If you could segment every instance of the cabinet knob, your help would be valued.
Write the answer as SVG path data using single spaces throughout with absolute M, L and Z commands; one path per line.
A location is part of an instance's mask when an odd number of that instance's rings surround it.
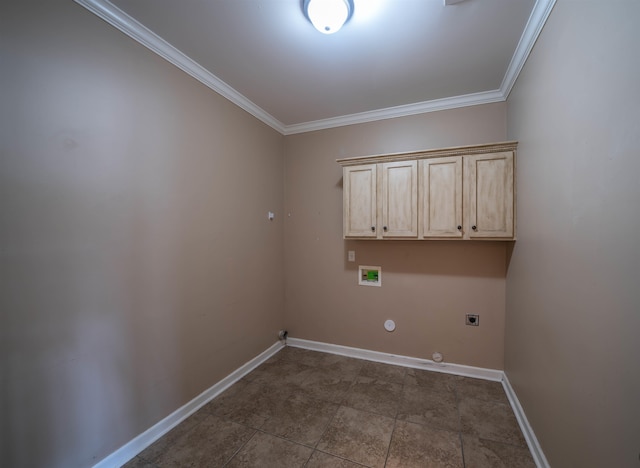
M 387 226 L 383 226 L 383 230 L 386 232 L 388 230 Z
M 458 225 L 457 228 L 460 232 L 462 230 L 462 226 L 460 225 Z
M 477 226 L 473 225 L 475 226 L 472 226 L 472 228 L 475 232 L 477 230 Z
M 371 226 L 372 233 L 373 232 L 375 232 L 375 226 Z

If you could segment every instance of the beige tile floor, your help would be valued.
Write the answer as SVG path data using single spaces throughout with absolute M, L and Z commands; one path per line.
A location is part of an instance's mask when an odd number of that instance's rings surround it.
M 286 347 L 127 463 L 124 467 L 219 467 L 396 468 L 426 467 L 505 468 L 536 467 L 500 383 L 412 369 L 290 347 Z

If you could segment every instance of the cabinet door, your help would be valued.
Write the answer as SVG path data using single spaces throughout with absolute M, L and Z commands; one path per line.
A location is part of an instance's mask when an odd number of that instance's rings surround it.
M 462 238 L 462 224 L 463 194 L 462 187 L 463 165 L 461 156 L 420 160 L 420 207 L 419 211 L 420 225 L 420 236 L 426 238 L 434 237 L 457 238 Z
M 376 164 L 344 167 L 343 174 L 343 229 L 344 237 L 377 237 L 376 226 L 377 204 L 376 190 L 377 182 Z
M 380 196 L 382 203 L 381 211 L 382 219 L 382 237 L 417 237 L 418 232 L 417 219 L 417 160 L 383 163 L 380 166 L 382 171 Z
M 468 232 L 469 238 L 514 238 L 514 161 L 513 152 L 465 156 L 465 186 L 468 191 L 468 224 L 471 228 Z

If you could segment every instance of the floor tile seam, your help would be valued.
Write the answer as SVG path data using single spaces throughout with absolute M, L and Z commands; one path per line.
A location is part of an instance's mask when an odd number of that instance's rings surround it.
M 474 437 L 478 439 L 509 446 L 521 448 L 525 448 L 530 451 L 529 447 L 525 440 L 522 445 L 517 444 L 508 442 L 503 439 L 497 440 L 494 438 L 486 437 L 482 437 L 478 434 L 470 431 L 465 431 L 463 427 L 460 432 L 460 433 L 463 438 L 466 436 Z
M 404 388 L 404 384 L 399 383 L 392 380 L 388 380 L 380 377 L 373 377 L 366 375 L 356 375 L 353 381 L 354 385 L 356 383 L 372 384 L 373 383 L 386 384 L 391 385 L 397 387 Z M 370 381 L 368 382 L 363 382 L 359 379 L 365 379 Z
M 286 442 L 292 443 L 296 445 L 302 446 L 310 449 L 315 450 L 315 445 L 312 445 L 293 440 L 283 436 L 271 433 L 261 429 L 256 429 L 256 432 L 258 432 L 262 434 L 280 439 Z
M 322 432 L 315 445 L 314 446 L 314 450 L 318 450 L 318 446 L 335 420 L 339 411 L 341 406 L 343 405 L 340 404 L 336 404 L 336 409 L 333 415 L 327 423 Z
M 322 435 L 314 445 L 311 445 L 290 439 L 286 437 L 268 432 L 264 430 L 260 429 L 254 429 L 254 433 L 248 441 L 239 449 L 234 453 L 234 457 L 250 440 L 254 438 L 257 433 L 260 433 L 268 436 L 277 438 L 290 443 L 307 448 L 312 449 L 309 457 L 303 466 L 307 465 L 311 457 L 315 451 L 322 451 L 317 449 L 317 446 L 320 441 L 322 437 Z M 231 459 L 229 459 L 224 466 L 230 463 Z M 327 453 L 326 451 L 322 453 Z M 333 455 L 332 453 L 328 455 Z M 326 433 L 326 427 L 325 430 Z
M 525 448 L 530 451 L 529 447 L 525 441 L 523 445 L 507 442 L 504 440 L 497 440 L 493 438 L 486 437 L 482 437 L 479 435 L 467 431 L 461 430 L 460 432 L 462 437 L 467 436 L 474 437 L 478 439 L 503 445 L 520 448 Z
M 237 421 L 224 417 L 213 414 L 210 415 L 224 422 L 235 424 L 242 427 L 253 431 L 244 444 L 243 444 L 222 464 L 225 466 L 234 458 L 236 454 L 244 448 L 255 435 L 259 430 L 259 429 Z M 188 431 L 182 436 L 178 438 L 174 444 L 167 448 L 167 453 L 174 446 L 178 443 L 177 442 L 194 430 L 197 426 L 202 424 L 204 420 L 199 423 L 195 425 L 192 429 Z M 157 467 L 157 463 L 153 462 L 151 463 Z
M 246 445 L 254 438 L 258 431 L 257 429 L 253 429 L 254 431 L 248 439 L 229 457 L 229 459 L 225 461 L 222 465 L 224 467 L 228 466 L 238 453 L 243 450 Z
M 486 437 L 482 437 L 467 433 L 465 433 L 461 431 L 461 437 L 465 438 L 464 437 L 465 435 L 469 436 L 474 437 L 481 441 L 487 441 L 495 443 L 506 446 L 517 448 L 525 448 L 530 451 L 529 447 L 528 446 L 525 440 L 525 445 L 523 445 L 515 444 L 503 441 L 491 439 Z
M 316 452 L 322 453 L 329 456 L 341 459 L 342 460 L 352 463 L 364 468 L 373 468 L 368 465 L 366 465 L 346 457 L 339 455 L 334 454 L 327 451 L 316 448 L 312 454 Z
M 460 403 L 461 401 L 458 394 L 457 387 L 456 385 L 456 387 L 455 394 L 454 394 L 456 405 L 455 403 L 456 408 L 456 412 L 458 417 L 458 423 L 460 438 L 462 437 L 461 435 L 463 430 L 462 417 L 462 413 L 460 409 Z
M 417 389 L 424 389 L 424 393 L 434 394 L 438 395 L 449 396 L 453 395 L 455 399 L 457 405 L 457 398 L 454 390 L 443 391 L 424 387 L 424 386 L 409 384 L 404 384 L 402 392 L 403 397 L 406 392 L 406 390 L 410 388 Z
M 445 432 L 457 436 L 460 443 L 461 453 L 463 461 L 463 468 L 466 468 L 464 457 L 463 446 L 463 435 L 461 431 L 456 431 L 438 426 L 431 425 L 427 424 L 423 424 L 415 422 L 396 419 L 396 425 L 394 425 L 394 430 L 390 441 L 389 450 L 385 464 L 385 468 L 388 461 L 388 457 L 390 453 L 391 446 L 397 425 L 397 421 L 403 422 L 407 424 L 413 424 L 431 429 L 436 431 Z
M 362 412 L 376 416 L 378 416 L 383 417 L 388 419 L 392 419 L 395 421 L 396 417 L 391 416 L 382 414 L 372 411 L 360 408 L 356 408 L 347 404 L 343 401 L 343 402 L 339 404 L 339 407 L 342 407 Z
M 462 432 L 460 431 L 458 434 L 458 436 L 460 443 L 462 458 L 463 464 L 463 468 L 467 468 L 467 463 L 465 455 L 464 446 L 464 441 Z
M 512 406 L 508 403 L 504 403 L 471 398 L 472 397 L 465 397 L 466 400 L 477 401 L 477 402 L 495 404 L 505 407 L 507 407 L 514 419 L 516 419 L 516 423 L 517 423 L 517 419 L 513 410 Z M 516 424 L 517 429 L 520 435 L 522 436 L 524 443 L 523 445 L 515 444 L 511 444 L 507 442 L 501 440 L 497 440 L 484 437 L 481 439 L 486 440 L 493 442 L 500 443 L 517 447 L 528 447 L 528 445 L 520 427 L 519 424 Z M 468 431 L 465 431 L 462 422 L 462 413 L 459 406 L 462 401 L 461 399 L 457 402 L 457 406 L 460 417 L 460 429 L 461 434 L 468 434 L 476 437 L 480 440 L 480 437 Z
M 362 376 L 358 375 L 354 380 L 355 384 L 361 376 L 372 381 L 372 382 L 369 383 L 377 383 L 388 384 L 394 386 L 398 386 L 404 389 L 405 385 L 404 383 L 400 383 L 389 380 L 384 379 L 375 377 Z
M 413 424 L 437 431 L 441 431 L 456 434 L 460 434 L 462 437 L 463 431 L 461 430 L 454 430 L 449 428 L 434 424 L 423 423 L 419 422 L 412 421 L 399 418 L 396 418 L 396 421 L 405 423 L 409 424 Z
M 469 400 L 486 403 L 497 404 L 508 407 L 511 409 L 513 409 L 508 401 L 496 400 L 491 400 L 479 398 L 477 398 L 465 395 L 461 395 L 461 396 L 457 398 L 458 403 L 460 403 L 464 401 L 465 400 Z
M 369 380 L 387 383 L 394 385 L 398 385 L 402 387 L 404 387 L 404 378 L 402 382 L 390 379 L 386 379 L 383 377 L 367 375 L 362 375 L 358 373 L 355 377 L 354 381 L 356 381 L 360 378 L 371 379 Z
M 136 456 L 140 458 L 146 462 L 157 466 L 157 461 L 166 453 L 170 451 L 177 443 L 185 438 L 192 432 L 200 425 L 201 425 L 206 417 L 203 420 L 195 424 L 189 429 L 178 437 L 156 456 L 152 460 L 139 455 L 147 449 L 146 448 Z M 166 436 L 173 430 L 178 428 L 182 423 L 183 425 L 186 420 L 177 424 L 171 429 L 164 434 L 153 443 L 149 447 L 159 442 L 162 438 Z M 211 413 L 207 413 L 207 415 L 212 415 Z
M 339 399 L 340 401 L 336 404 L 341 405 L 342 405 L 346 399 L 348 394 L 350 393 L 354 386 L 355 386 L 357 377 L 355 377 L 349 384 L 349 388 L 346 389 L 339 393 L 340 398 Z
M 306 396 L 311 399 L 322 402 L 326 403 L 330 403 L 335 405 L 339 405 L 341 404 L 343 400 L 338 401 L 332 400 L 328 398 L 319 397 L 312 394 L 307 393 L 303 396 Z M 308 391 L 304 390 L 303 389 L 303 394 Z
M 394 419 L 394 424 L 393 428 L 387 449 L 387 453 L 385 457 L 384 466 L 385 468 L 387 464 L 389 459 L 390 452 L 397 426 L 398 419 Z
M 251 425 L 246 422 L 238 420 L 226 415 L 222 415 L 212 414 L 216 417 L 224 422 L 236 424 L 255 431 L 259 430 L 261 426 L 262 426 L 271 418 L 259 415 L 257 416 L 265 420 L 260 423 L 260 427 L 256 427 Z
M 312 449 L 307 459 L 302 466 L 303 468 L 307 467 L 316 450 L 315 451 L 315 447 L 314 449 Z
M 302 378 L 298 384 L 298 385 L 302 386 L 312 379 L 318 377 L 314 374 L 310 374 L 312 375 L 307 375 L 306 377 Z M 321 372 L 317 373 L 322 376 L 324 374 Z M 306 368 L 305 372 L 310 370 Z M 317 370 L 319 369 L 315 369 L 313 370 Z
M 352 409 L 369 413 L 375 415 L 387 417 L 395 420 L 400 410 L 400 401 L 397 402 L 396 409 L 394 415 L 384 414 L 374 411 L 360 408 L 350 405 L 346 399 L 342 399 L 344 400 L 340 403 L 340 407 L 341 406 Z
M 325 432 L 327 428 L 330 424 L 337 413 L 340 406 L 339 404 L 322 400 L 318 400 L 336 407 L 331 417 L 331 418 L 324 428 L 321 435 L 318 439 L 313 446 L 298 442 L 283 436 L 269 432 L 263 427 L 271 420 L 275 417 L 270 417 L 265 420 L 262 424 L 260 428 L 254 429 L 263 433 L 277 437 L 302 445 L 312 448 L 315 450 L 318 444 Z
M 310 401 L 312 403 L 328 403 L 334 405 L 340 405 L 341 402 L 337 402 L 322 398 L 309 393 L 303 390 L 299 393 L 292 393 L 285 401 L 285 402 L 294 397 L 299 396 L 306 399 L 306 401 Z

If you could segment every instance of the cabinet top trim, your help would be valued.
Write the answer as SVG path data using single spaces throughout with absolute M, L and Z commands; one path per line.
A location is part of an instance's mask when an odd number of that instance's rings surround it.
M 345 158 L 336 160 L 341 166 L 347 166 L 371 163 L 387 162 L 422 159 L 451 156 L 462 156 L 467 155 L 515 151 L 518 144 L 517 140 L 504 142 L 476 145 L 454 147 L 438 149 L 434 149 L 402 153 L 396 153 L 355 157 Z

